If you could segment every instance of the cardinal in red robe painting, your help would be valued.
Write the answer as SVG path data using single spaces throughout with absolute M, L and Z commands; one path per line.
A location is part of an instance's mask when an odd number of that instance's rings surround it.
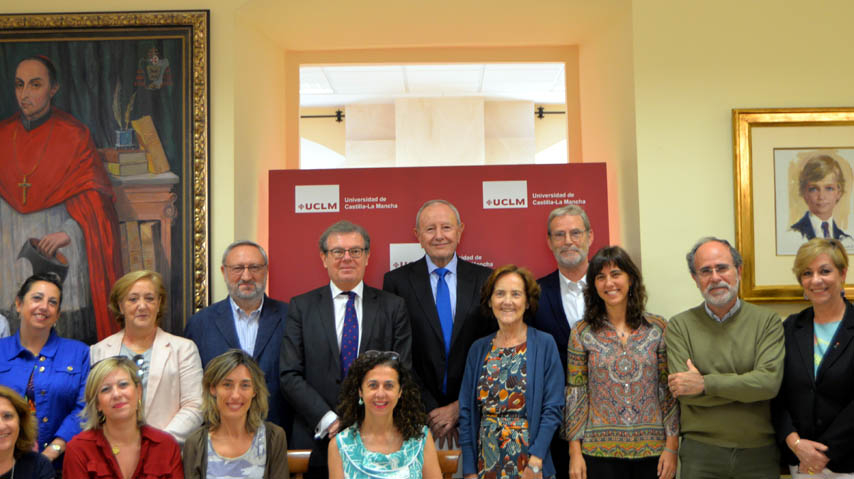
M 122 270 L 117 218 L 112 187 L 88 128 L 69 114 L 52 106 L 52 99 L 59 89 L 55 67 L 47 57 L 37 56 L 24 59 L 18 64 L 15 75 L 15 92 L 20 111 L 0 122 L 0 248 L 0 308 L 8 306 L 19 284 L 32 273 L 34 263 L 22 256 L 22 248 L 30 241 L 39 255 L 51 262 L 68 265 L 63 288 L 61 311 L 84 321 L 94 321 L 94 331 L 100 340 L 119 330 L 107 309 L 109 290 Z M 79 331 L 68 331 L 70 336 L 91 340 L 95 337 L 83 338 Z

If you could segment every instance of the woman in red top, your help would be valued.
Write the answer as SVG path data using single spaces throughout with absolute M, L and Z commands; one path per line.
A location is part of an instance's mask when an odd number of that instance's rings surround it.
M 92 367 L 86 383 L 83 432 L 74 437 L 68 444 L 62 475 L 67 478 L 160 479 L 183 479 L 183 467 L 179 448 L 172 436 L 157 429 L 143 424 L 142 391 L 138 369 L 132 361 L 125 357 L 111 357 L 98 362 Z

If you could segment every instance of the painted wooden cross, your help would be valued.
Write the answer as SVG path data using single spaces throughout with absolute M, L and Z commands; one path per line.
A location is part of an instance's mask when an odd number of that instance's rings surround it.
M 21 183 L 18 183 L 18 185 L 22 190 L 22 204 L 26 204 L 27 198 L 27 189 L 32 186 L 31 183 L 27 182 L 27 178 L 25 177 L 28 175 L 24 175 Z

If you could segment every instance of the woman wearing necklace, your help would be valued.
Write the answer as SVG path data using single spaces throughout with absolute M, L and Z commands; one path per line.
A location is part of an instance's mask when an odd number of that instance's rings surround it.
M 210 360 L 205 371 L 203 383 L 203 411 L 206 424 L 189 436 L 184 446 L 184 476 L 189 479 L 225 479 L 237 477 L 249 479 L 269 479 L 288 478 L 287 445 L 284 429 L 266 420 L 269 395 L 263 372 L 251 356 L 243 350 L 232 349 Z
M 854 478 L 854 370 L 854 306 L 844 298 L 844 286 L 848 265 L 848 257 L 844 246 L 839 240 L 815 238 L 802 245 L 796 255 L 793 271 L 811 306 L 787 318 L 784 323 L 786 351 L 782 384 L 778 396 L 772 403 L 776 431 L 786 463 L 790 465 L 792 477 L 817 477 Z
M 159 327 L 165 311 L 166 293 L 161 276 L 154 271 L 138 270 L 127 274 L 117 280 L 110 293 L 110 307 L 123 329 L 91 347 L 91 360 L 96 362 L 104 358 L 120 355 L 132 359 L 140 369 L 146 423 L 170 434 L 182 445 L 188 434 L 201 425 L 201 389 L 202 373 L 201 360 L 196 345 L 190 340 L 167 333 Z
M 666 324 L 663 318 L 645 312 L 646 294 L 640 272 L 625 250 L 617 246 L 607 246 L 598 251 L 591 260 L 587 272 L 587 287 L 584 292 L 585 312 L 581 322 L 571 331 L 568 352 L 567 374 L 566 433 L 570 443 L 570 479 L 672 479 L 676 473 L 679 419 L 677 402 L 671 395 L 667 382 L 667 361 L 664 336 Z
M 87 381 L 85 393 L 86 405 L 82 414 L 84 431 L 76 436 L 68 445 L 62 474 L 67 478 L 140 479 L 183 479 L 183 472 L 180 449 L 172 436 L 148 425 L 144 425 L 142 399 L 143 394 L 139 371 L 134 362 L 125 357 L 119 356 L 101 360 L 92 367 Z
M 47 458 L 33 450 L 35 445 L 37 425 L 35 417 L 31 414 L 26 400 L 9 388 L 0 385 L 0 479 L 51 479 L 55 478 L 55 472 L 50 462 Z
M 564 402 L 564 384 L 558 352 L 552 336 L 527 325 L 536 312 L 540 290 L 529 270 L 511 265 L 506 265 L 494 271 L 485 284 L 482 292 L 481 305 L 485 316 L 492 315 L 498 321 L 498 332 L 475 341 L 469 351 L 460 393 L 460 438 L 463 460 L 463 473 L 466 478 L 485 477 L 530 479 L 555 476 L 555 471 L 549 451 L 551 441 L 561 422 L 561 408 Z
M 54 326 L 59 318 L 62 295 L 62 282 L 55 273 L 34 274 L 26 280 L 17 293 L 14 305 L 21 320 L 19 331 L 12 336 L 0 339 L 0 383 L 12 389 L 27 399 L 30 410 L 35 416 L 38 426 L 37 444 L 39 451 L 54 463 L 55 470 L 62 470 L 61 456 L 68 441 L 80 431 L 78 414 L 83 407 L 83 393 L 89 368 L 89 348 L 81 342 L 60 337 L 55 331 Z
M 342 385 L 337 409 L 340 415 L 341 429 L 330 442 L 328 455 L 329 475 L 330 479 L 390 479 L 406 477 L 412 479 L 439 479 L 441 474 L 433 438 L 427 425 L 427 418 L 420 400 L 420 393 L 412 375 L 401 363 L 398 353 L 391 351 L 384 352 L 371 350 L 360 355 L 354 360 Z

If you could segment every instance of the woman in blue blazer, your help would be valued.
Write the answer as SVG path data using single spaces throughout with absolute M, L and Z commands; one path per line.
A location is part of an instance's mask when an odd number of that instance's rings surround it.
M 481 307 L 498 321 L 498 332 L 476 341 L 469 350 L 459 398 L 460 408 L 460 440 L 463 456 L 463 473 L 466 478 L 491 476 L 529 479 L 554 476 L 555 472 L 549 452 L 550 442 L 560 424 L 564 399 L 564 379 L 556 346 L 553 337 L 526 324 L 536 311 L 540 288 L 529 271 L 511 264 L 495 270 L 485 285 L 481 300 Z

